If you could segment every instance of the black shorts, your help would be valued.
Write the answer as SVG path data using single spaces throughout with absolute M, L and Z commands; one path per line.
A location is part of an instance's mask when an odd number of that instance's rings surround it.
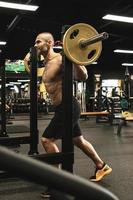
M 58 105 L 55 109 L 55 113 L 53 118 L 52 118 L 50 123 L 45 130 L 42 136 L 43 137 L 48 138 L 61 139 L 64 131 L 63 124 L 63 107 L 61 103 L 60 105 Z M 76 137 L 81 135 L 81 129 L 79 124 L 80 112 L 80 106 L 78 102 L 74 97 L 73 99 L 73 137 Z

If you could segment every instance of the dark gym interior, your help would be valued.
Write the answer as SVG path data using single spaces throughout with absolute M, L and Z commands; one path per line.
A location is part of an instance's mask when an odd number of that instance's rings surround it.
M 2 8 L 0 0 L 0 164 L 0 199 L 3 200 L 33 200 L 42 199 L 41 194 L 46 191 L 48 187 L 52 188 L 51 196 L 43 199 L 60 200 L 79 200 L 83 199 L 100 200 L 132 200 L 132 190 L 133 186 L 132 169 L 133 161 L 132 157 L 133 153 L 133 128 L 133 52 L 133 1 L 115 0 L 91 2 L 87 0 L 79 1 L 73 0 L 69 1 L 27 0 L 7 0 L 6 3 L 15 3 L 12 8 Z M 72 140 L 71 135 L 63 137 L 68 141 L 57 140 L 57 142 L 60 152 L 56 154 L 52 155 L 46 153 L 41 143 L 41 136 L 54 115 L 55 109 L 43 83 L 42 78 L 45 67 L 42 63 L 38 65 L 37 55 L 34 47 L 36 35 L 43 32 L 49 32 L 54 36 L 55 42 L 53 49 L 57 53 L 63 53 L 64 58 L 63 62 L 65 67 L 64 74 L 66 78 L 64 82 L 64 111 L 66 111 L 63 117 L 64 123 L 64 133 L 71 129 L 72 118 L 71 105 L 72 103 L 71 94 L 79 101 L 81 113 L 79 122 L 82 129 L 83 135 L 94 147 L 98 153 L 112 168 L 112 173 L 105 177 L 99 182 L 93 183 L 88 179 L 94 174 L 95 168 L 94 163 L 76 147 L 71 144 Z M 71 61 L 74 62 L 67 53 L 66 46 L 69 42 L 64 30 L 68 26 L 68 31 L 76 25 L 75 31 L 83 32 L 80 37 L 86 37 L 90 40 L 86 46 L 92 48 L 92 57 L 85 59 L 81 65 L 85 65 L 88 73 L 88 79 L 84 81 L 73 80 L 71 76 Z M 34 71 L 28 72 L 23 60 L 30 50 L 32 56 L 31 65 Z M 14 7 L 16 3 L 26 5 L 33 5 L 38 6 L 36 11 L 29 11 Z M 81 56 L 76 49 L 73 50 L 78 59 L 83 58 L 82 52 L 85 48 L 81 48 L 79 40 L 77 41 Z M 116 21 L 117 16 L 122 16 L 130 19 L 130 22 Z M 103 18 L 108 14 L 115 15 L 115 20 Z M 63 168 L 58 171 L 54 165 L 61 162 Z M 89 43 L 91 38 L 93 40 L 92 44 L 97 44 L 95 52 Z M 106 39 L 99 35 L 105 32 L 108 36 Z M 116 50 L 122 50 L 127 52 L 116 52 Z M 94 41 L 97 35 L 98 40 Z M 5 42 L 4 46 L 1 42 Z M 99 56 L 97 50 L 100 52 Z

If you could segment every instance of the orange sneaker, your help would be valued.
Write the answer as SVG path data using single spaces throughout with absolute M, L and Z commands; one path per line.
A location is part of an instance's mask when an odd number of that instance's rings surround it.
M 111 173 L 112 172 L 112 168 L 110 167 L 106 164 L 105 163 L 101 169 L 96 169 L 95 174 L 94 176 L 90 177 L 90 181 L 95 182 L 97 182 L 103 179 L 103 177 Z

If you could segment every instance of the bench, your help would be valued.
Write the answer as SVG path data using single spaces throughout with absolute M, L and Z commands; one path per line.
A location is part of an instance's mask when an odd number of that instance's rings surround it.
M 111 112 L 103 111 L 97 111 L 95 112 L 81 112 L 81 117 L 86 117 L 84 118 L 91 117 L 96 117 L 96 121 L 97 123 L 102 122 L 107 122 L 107 120 L 103 119 L 105 120 L 99 118 L 102 117 L 108 117 L 108 121 L 111 125 L 112 123 L 112 117 L 110 113 Z
M 109 114 L 109 112 L 103 111 L 104 112 L 100 111 L 102 112 L 81 112 L 81 116 L 108 116 Z

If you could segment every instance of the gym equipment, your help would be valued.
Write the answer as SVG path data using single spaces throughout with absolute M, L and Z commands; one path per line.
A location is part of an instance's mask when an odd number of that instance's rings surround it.
M 1 77 L 1 124 L 0 137 L 7 137 L 6 126 L 6 86 L 5 88 L 6 78 L 5 67 L 3 67 L 5 62 L 5 59 L 4 54 L 2 54 L 1 59 L 1 61 L 0 62 L 2 67 L 0 67 Z
M 108 116 L 109 114 L 110 113 L 106 111 L 102 112 L 98 111 L 100 112 L 81 112 L 81 116 Z
M 111 112 L 103 111 L 99 112 L 101 111 L 97 112 L 99 111 L 95 112 L 81 112 L 81 117 L 84 117 L 86 119 L 88 117 L 96 117 L 96 121 L 97 123 L 101 121 L 99 120 L 103 117 L 107 117 L 109 123 L 112 124 L 113 118 L 112 113 Z M 104 122 L 103 119 L 102 122 Z
M 106 87 L 104 91 L 102 87 L 100 88 L 97 90 L 97 94 L 95 100 L 95 107 L 97 111 L 105 111 L 105 110 L 109 112 L 113 111 L 112 110 L 113 103 L 111 98 L 107 96 L 107 92 L 108 92 Z M 104 92 L 105 94 L 102 93 Z
M 130 75 L 129 71 L 128 66 L 126 66 L 125 73 L 124 87 L 125 94 L 128 100 L 129 100 L 131 89 L 131 84 Z
M 133 114 L 128 111 L 124 111 L 123 113 L 122 111 L 122 117 L 127 118 L 128 117 L 132 117 L 133 119 Z
M 87 24 L 83 23 L 79 23 L 70 27 L 65 33 L 63 39 L 63 46 L 64 52 L 68 59 L 69 59 L 73 62 L 80 65 L 85 65 L 85 66 L 90 64 L 98 59 L 101 53 L 102 49 L 102 42 L 100 41 L 107 39 L 109 35 L 107 34 L 109 33 L 104 32 L 100 34 L 91 26 Z
M 33 48 L 32 50 L 31 65 L 31 79 L 30 84 L 31 82 L 30 92 L 31 98 L 29 99 L 32 99 L 30 107 L 30 136 L 14 137 L 8 137 L 6 130 L 6 126 L 5 109 L 5 67 L 3 63 L 3 67 L 0 68 L 3 70 L 2 77 L 2 90 L 3 104 L 2 108 L 4 108 L 3 113 L 1 127 L 1 133 L 0 144 L 4 145 L 15 144 L 13 145 L 22 144 L 30 144 L 30 147 L 29 154 L 38 154 L 38 138 L 37 119 L 37 98 L 35 94 L 37 94 L 37 86 L 36 88 L 37 80 L 36 76 L 37 68 L 34 66 L 37 66 L 36 51 L 37 50 Z
M 129 104 L 127 99 L 123 97 L 123 99 L 121 96 L 120 103 L 120 104 L 122 111 L 127 111 L 129 108 Z

